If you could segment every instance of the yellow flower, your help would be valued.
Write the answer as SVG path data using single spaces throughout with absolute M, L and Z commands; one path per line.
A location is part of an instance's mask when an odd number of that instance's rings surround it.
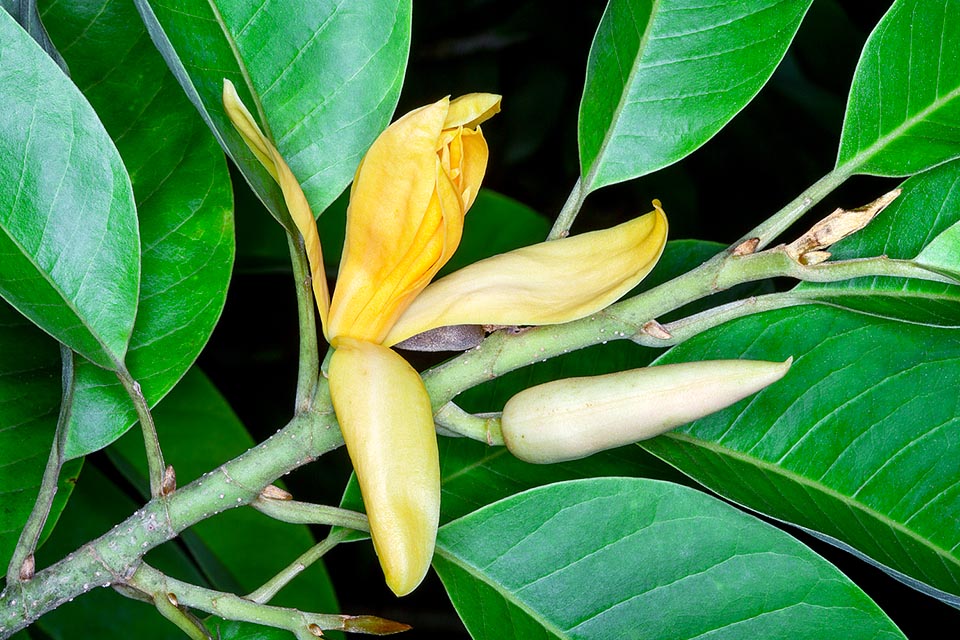
M 241 103 L 231 82 L 224 80 L 224 106 L 234 126 L 281 187 L 290 213 L 304 239 L 313 275 L 313 284 L 325 336 L 335 350 L 328 371 L 333 405 L 360 484 L 375 546 L 388 585 L 398 596 L 411 592 L 422 580 L 432 559 L 439 516 L 440 492 L 439 460 L 430 399 L 417 372 L 389 347 L 428 329 L 455 324 L 539 325 L 573 321 L 604 308 L 635 286 L 656 264 L 666 241 L 667 222 L 658 201 L 652 213 L 610 229 L 532 246 L 484 260 L 429 284 L 439 269 L 448 261 L 460 242 L 464 216 L 477 195 L 489 155 L 479 124 L 499 112 L 500 96 L 473 93 L 451 101 L 447 98 L 405 114 L 376 139 L 358 168 L 350 194 L 345 244 L 333 299 L 329 297 L 314 217 L 296 178 Z

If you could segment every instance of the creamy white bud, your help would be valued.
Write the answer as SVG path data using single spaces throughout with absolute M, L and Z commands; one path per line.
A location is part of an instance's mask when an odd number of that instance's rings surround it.
M 721 360 L 662 365 L 598 376 L 565 379 L 532 387 L 519 393 L 507 402 L 502 415 L 502 431 L 505 444 L 516 457 L 534 463 L 551 463 L 582 458 L 594 453 L 650 438 L 722 409 L 762 389 L 783 377 L 793 362 L 791 358 L 782 363 L 744 360 Z

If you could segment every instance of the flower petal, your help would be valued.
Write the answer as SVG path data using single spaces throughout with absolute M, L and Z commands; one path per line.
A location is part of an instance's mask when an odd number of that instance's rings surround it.
M 440 481 L 438 451 L 430 399 L 417 372 L 400 356 L 386 347 L 349 338 L 337 338 L 329 369 L 330 393 L 348 451 L 358 478 L 371 529 L 371 536 L 388 585 L 398 595 L 406 595 L 421 582 L 431 562 L 439 519 Z
M 401 281 L 405 277 L 419 281 L 420 273 L 406 272 L 423 262 L 432 263 L 442 252 L 442 237 L 435 259 L 420 253 L 436 251 L 435 230 L 442 228 L 443 209 L 437 195 L 438 158 L 437 147 L 448 106 L 447 98 L 435 103 L 408 113 L 384 131 L 371 147 L 358 169 L 351 192 L 344 249 L 337 284 L 332 302 L 328 330 L 330 339 L 343 335 L 376 342 L 409 301 Z
M 449 110 L 443 128 L 448 129 L 460 127 L 471 129 L 492 117 L 500 111 L 501 96 L 495 94 L 481 93 L 470 93 L 450 101 Z
M 654 201 L 654 211 L 639 218 L 612 228 L 522 248 L 475 263 L 431 284 L 419 295 L 398 320 L 383 343 L 389 346 L 427 330 L 441 326 L 465 324 L 537 325 L 567 322 L 589 315 L 609 305 L 630 290 L 652 270 L 666 245 L 667 221 L 658 201 Z
M 231 81 L 224 79 L 223 94 L 223 101 L 228 117 L 247 145 L 279 185 L 282 191 L 288 211 L 304 240 L 305 249 L 310 266 L 313 288 L 322 324 L 326 325 L 330 300 L 319 237 L 314 216 L 299 183 L 274 145 L 266 138 L 248 110 L 242 103 Z

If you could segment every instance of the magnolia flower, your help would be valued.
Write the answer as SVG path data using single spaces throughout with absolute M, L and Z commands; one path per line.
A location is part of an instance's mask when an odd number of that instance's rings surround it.
M 527 247 L 481 261 L 429 284 L 459 245 L 465 215 L 477 195 L 487 162 L 487 148 L 479 124 L 499 112 L 500 96 L 478 93 L 451 100 L 446 98 L 403 115 L 377 138 L 359 166 L 351 189 L 345 244 L 332 302 L 328 292 L 315 220 L 296 178 L 239 99 L 232 84 L 225 80 L 223 100 L 228 114 L 240 134 L 281 187 L 289 212 L 304 239 L 324 333 L 334 350 L 328 372 L 332 402 L 361 488 L 373 540 L 388 586 L 399 596 L 410 592 L 422 581 L 432 558 L 439 518 L 440 482 L 438 453 L 431 403 L 420 376 L 391 346 L 431 328 L 460 324 L 531 325 L 569 322 L 604 308 L 635 286 L 654 266 L 666 243 L 667 221 L 658 201 L 653 212 L 614 228 Z

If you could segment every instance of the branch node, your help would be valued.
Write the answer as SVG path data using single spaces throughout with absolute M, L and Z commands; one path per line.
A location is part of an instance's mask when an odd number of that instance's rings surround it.
M 24 560 L 19 569 L 19 579 L 24 582 L 30 581 L 34 577 L 35 571 L 35 557 L 33 553 L 30 553 Z
M 642 325 L 641 332 L 652 337 L 662 340 L 669 340 L 673 338 L 672 334 L 661 324 L 656 320 L 650 320 Z
M 760 237 L 752 237 L 735 246 L 732 251 L 732 255 L 739 256 L 749 255 L 755 253 L 760 241 Z
M 174 492 L 176 488 L 176 476 L 174 468 L 172 465 L 168 465 L 164 470 L 163 479 L 161 485 L 161 496 L 168 496 Z
M 276 500 L 288 501 L 293 499 L 292 494 L 275 485 L 272 484 L 265 487 L 260 493 L 261 498 Z

